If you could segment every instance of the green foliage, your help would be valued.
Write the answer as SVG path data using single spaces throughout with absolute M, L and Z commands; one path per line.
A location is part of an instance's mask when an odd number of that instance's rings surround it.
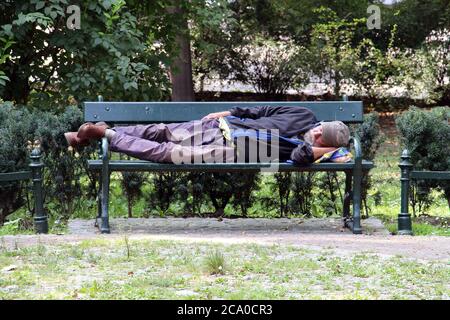
M 0 68 L 10 57 L 11 56 L 7 53 L 9 48 L 12 46 L 14 42 L 10 40 L 5 39 L 7 38 L 0 37 Z M 9 78 L 6 76 L 4 71 L 0 70 L 0 88 L 5 86 L 6 85 L 6 81 L 9 81 Z
M 148 202 L 151 210 L 157 209 L 158 214 L 167 214 L 171 204 L 175 198 L 177 188 L 181 174 L 176 172 L 163 172 L 161 173 L 156 173 L 151 177 L 151 181 L 154 188 L 146 197 Z
M 403 113 L 397 117 L 396 122 L 399 131 L 401 135 L 402 146 L 410 151 L 411 160 L 416 170 L 446 171 L 450 171 L 450 146 L 447 141 L 450 141 L 450 107 L 445 107 L 435 108 L 430 111 L 421 110 L 415 107 L 411 107 L 408 111 Z M 436 181 L 431 180 L 423 181 L 418 180 L 414 185 L 414 191 L 411 195 L 412 204 L 414 209 L 414 215 L 416 211 L 423 212 L 431 205 L 430 189 L 434 187 L 440 187 L 444 192 L 450 205 L 450 185 L 448 181 Z
M 234 73 L 240 71 L 242 62 L 237 48 L 244 43 L 249 43 L 243 37 L 244 33 L 242 32 L 236 16 L 227 0 L 218 0 L 205 3 L 204 5 L 192 5 L 190 9 L 190 16 L 193 22 L 190 32 L 192 39 L 192 51 L 193 59 L 192 64 L 194 77 L 199 83 L 201 92 L 203 81 L 207 78 L 213 78 L 218 75 L 220 79 L 226 79 L 231 77 Z
M 242 173 L 244 174 L 235 175 L 233 183 L 233 197 L 232 201 L 233 207 L 236 211 L 240 210 L 243 217 L 247 216 L 249 210 L 257 199 L 255 193 L 259 190 L 260 186 L 260 180 L 261 176 L 257 173 Z
M 215 209 L 215 215 L 219 216 L 223 216 L 227 205 L 231 200 L 234 193 L 234 184 L 236 180 L 238 181 L 242 178 L 241 174 L 237 173 L 231 173 L 206 173 L 204 182 L 207 187 L 206 191 Z
M 242 70 L 236 74 L 236 78 L 244 82 L 252 85 L 257 92 L 277 96 L 283 95 L 294 83 L 299 84 L 304 84 L 309 80 L 306 74 L 301 67 L 302 48 L 297 48 L 293 42 L 285 41 L 275 41 L 260 39 L 256 38 L 251 45 L 244 46 L 240 49 L 241 59 L 243 61 Z
M 299 172 L 292 175 L 292 197 L 290 201 L 290 205 L 293 214 L 297 215 L 299 214 L 308 217 L 314 215 L 316 210 L 314 203 L 313 187 L 314 181 L 315 173 L 311 172 Z
M 381 133 L 379 122 L 379 116 L 377 112 L 373 112 L 364 116 L 364 122 L 359 125 L 353 134 L 360 139 L 363 158 L 370 161 L 374 160 L 378 150 L 383 140 Z M 368 194 L 369 190 L 373 187 L 372 180 L 370 172 L 364 172 L 362 178 L 362 190 L 361 197 L 365 210 L 367 218 L 369 214 L 369 207 L 367 204 Z
M 448 1 L 444 0 L 431 0 L 427 1 L 415 0 L 401 0 L 387 10 L 383 10 L 383 23 L 385 30 L 391 29 L 393 25 L 398 25 L 398 38 L 400 47 L 403 48 L 407 47 L 412 48 L 420 47 L 423 42 L 432 30 L 439 29 L 443 27 L 448 27 L 448 19 L 450 11 L 450 5 Z
M 44 154 L 43 159 L 45 167 L 45 183 L 46 201 L 49 207 L 50 213 L 55 213 L 58 218 L 66 220 L 70 217 L 83 200 L 82 197 L 85 191 L 81 183 L 81 179 L 85 171 L 85 164 L 88 159 L 93 157 L 94 148 L 92 147 L 79 151 L 69 148 L 65 139 L 64 133 L 70 131 L 77 131 L 78 127 L 83 123 L 83 116 L 81 111 L 77 108 L 72 106 L 67 108 L 62 114 L 55 114 L 48 112 L 42 113 L 35 116 L 37 127 L 35 134 L 41 140 L 41 147 Z
M 34 133 L 35 127 L 32 113 L 26 109 L 14 107 L 11 103 L 0 104 L 0 173 L 4 173 L 22 171 L 28 169 L 29 159 L 29 154 L 27 148 L 27 141 L 34 141 Z M 13 182 L 9 183 L 4 183 L 0 184 L 0 197 L 3 201 L 0 201 L 0 225 L 2 225 L 8 215 L 15 211 L 24 204 L 24 200 L 23 196 L 25 192 L 23 183 L 19 182 Z
M 39 141 L 43 155 L 43 161 L 45 166 L 44 179 L 45 202 L 50 214 L 54 214 L 58 218 L 66 219 L 70 217 L 83 200 L 86 189 L 85 185 L 81 183 L 81 179 L 84 175 L 85 164 L 87 159 L 92 157 L 93 147 L 87 148 L 82 151 L 76 152 L 69 150 L 64 137 L 64 132 L 71 131 L 76 131 L 83 121 L 81 111 L 75 107 L 68 107 L 62 114 L 57 114 L 15 106 L 10 103 L 0 104 L 0 172 L 12 172 L 28 169 L 29 157 L 27 146 L 30 142 Z M 2 220 L 8 215 L 15 211 L 23 205 L 23 196 L 26 192 L 21 183 L 14 183 L 0 187 L 1 197 L 6 200 L 1 203 Z M 86 193 L 95 195 L 95 192 Z M 88 188 L 94 185 L 88 184 Z
M 328 85 L 334 85 L 334 95 L 338 97 L 341 93 L 342 80 L 350 81 L 356 73 L 356 69 L 358 58 L 358 48 L 354 46 L 354 42 L 357 28 L 361 26 L 365 21 L 364 19 L 355 19 L 348 21 L 345 19 L 340 19 L 335 12 L 325 7 L 321 7 L 315 11 L 319 16 L 319 22 L 314 25 L 311 34 L 311 41 L 308 52 L 309 67 L 312 73 L 320 78 Z
M 112 99 L 122 100 L 163 99 L 167 94 L 168 79 L 160 63 L 166 59 L 166 55 L 157 45 L 153 31 L 159 27 L 146 28 L 147 33 L 142 32 L 143 27 L 132 13 L 133 8 L 126 6 L 124 0 L 80 1 L 71 2 L 70 5 L 79 5 L 82 10 L 81 28 L 77 30 L 68 29 L 66 25 L 66 8 L 69 4 L 67 0 L 52 0 L 48 2 L 34 0 L 30 1 L 2 2 L 0 6 L 0 38 L 13 40 L 9 48 L 9 58 L 2 67 L 4 74 L 13 81 L 0 88 L 0 96 L 7 100 L 23 103 L 33 102 L 43 108 L 50 99 L 52 108 L 55 104 L 64 104 L 73 97 L 77 101 L 92 100 L 100 93 Z
M 128 209 L 128 217 L 132 218 L 132 211 L 133 205 L 142 195 L 142 187 L 145 181 L 146 176 L 142 173 L 130 172 L 121 172 L 122 177 L 121 181 L 121 185 L 124 193 L 127 199 Z
M 314 199 L 313 189 L 317 181 L 315 178 L 317 174 L 308 172 L 294 173 L 280 172 L 274 174 L 274 180 L 270 181 L 265 181 L 265 183 L 269 185 L 269 189 L 277 192 L 277 197 L 273 196 L 275 192 L 265 195 L 260 195 L 259 199 L 262 205 L 265 210 L 276 210 L 282 218 L 291 215 L 315 216 L 318 213 L 316 207 Z
M 343 196 L 342 191 L 344 184 L 340 181 L 337 173 L 333 172 L 327 172 L 325 173 L 320 173 L 316 176 L 315 183 L 318 193 L 316 204 L 316 206 L 320 208 L 319 212 L 326 216 L 337 215 L 337 216 L 342 215 L 343 209 L 342 211 Z

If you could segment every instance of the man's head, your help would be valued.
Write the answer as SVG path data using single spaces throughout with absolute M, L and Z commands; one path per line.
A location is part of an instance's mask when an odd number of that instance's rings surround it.
M 322 122 L 320 125 L 313 128 L 306 132 L 304 136 L 305 141 L 309 142 L 311 144 L 316 147 L 340 147 L 347 146 L 349 141 L 350 135 L 349 129 L 343 122 L 339 121 L 333 121 L 331 122 Z

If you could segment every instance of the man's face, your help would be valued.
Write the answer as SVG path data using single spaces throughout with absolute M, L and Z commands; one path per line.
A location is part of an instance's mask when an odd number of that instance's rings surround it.
M 323 143 L 322 138 L 322 132 L 323 130 L 322 125 L 321 125 L 309 130 L 309 131 L 305 133 L 304 137 L 305 141 L 310 143 L 312 146 L 317 147 L 328 147 Z

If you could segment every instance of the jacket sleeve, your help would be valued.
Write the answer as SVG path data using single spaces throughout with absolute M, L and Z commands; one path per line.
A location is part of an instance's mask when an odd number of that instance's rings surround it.
M 268 117 L 278 113 L 283 113 L 291 107 L 277 106 L 256 106 L 254 107 L 234 107 L 229 110 L 232 116 L 235 116 L 241 118 L 246 118 L 257 119 L 263 117 Z
M 305 143 L 302 145 L 300 145 L 295 148 L 291 153 L 291 160 L 293 160 L 295 164 L 306 164 L 313 163 L 314 161 L 314 156 L 312 148 L 310 144 L 309 143 Z

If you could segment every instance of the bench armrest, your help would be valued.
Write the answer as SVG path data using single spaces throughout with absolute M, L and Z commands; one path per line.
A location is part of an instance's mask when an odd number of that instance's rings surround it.
M 99 155 L 100 159 L 104 161 L 107 160 L 109 160 L 109 143 L 106 137 L 103 137 L 101 141 L 101 145 Z
M 355 151 L 354 154 L 354 160 L 356 165 L 361 165 L 362 163 L 362 150 L 360 141 L 358 137 L 356 136 L 352 137 L 350 137 L 350 143 L 352 143 Z

